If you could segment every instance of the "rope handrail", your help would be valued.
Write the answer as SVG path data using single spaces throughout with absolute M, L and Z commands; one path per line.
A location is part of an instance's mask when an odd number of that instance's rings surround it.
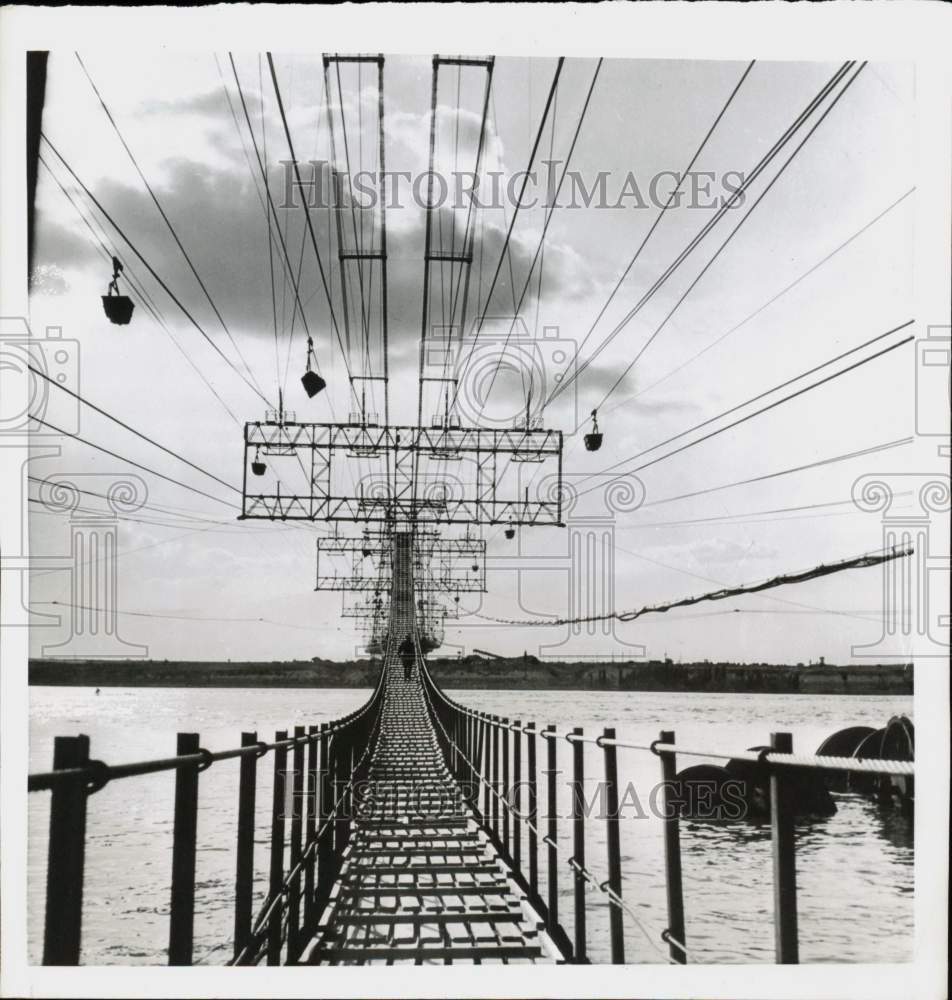
M 216 762 L 253 755 L 262 756 L 274 750 L 315 743 L 321 738 L 321 731 L 266 743 L 260 741 L 256 744 L 213 752 L 204 749 L 194 753 L 107 766 L 103 761 L 91 761 L 88 765 L 28 774 L 28 792 L 51 790 L 58 784 L 86 777 L 94 782 L 94 790 L 99 790 L 109 781 L 199 765 L 207 767 Z M 324 738 L 338 733 L 363 716 L 375 704 L 380 692 L 381 680 L 367 701 L 353 712 L 328 724 L 323 731 Z
M 447 741 L 483 787 L 513 816 L 518 815 L 521 822 L 538 837 L 541 844 L 549 846 L 564 857 L 564 847 L 545 833 L 524 814 L 520 814 L 492 783 L 486 779 L 458 743 L 454 741 L 432 707 L 431 694 L 455 710 L 513 731 L 519 731 L 556 740 L 594 744 L 601 748 L 610 747 L 632 748 L 657 754 L 674 753 L 712 757 L 710 752 L 654 741 L 651 745 L 636 744 L 605 736 L 587 737 L 570 732 L 564 733 L 539 728 L 537 723 L 505 723 L 495 714 L 468 709 L 455 703 L 443 693 L 424 667 L 424 675 L 427 682 L 424 686 L 433 716 Z M 846 758 L 820 755 L 786 754 L 767 748 L 761 751 L 744 751 L 732 755 L 713 754 L 724 759 L 741 759 L 787 766 L 808 766 L 883 773 L 913 774 L 913 762 Z M 608 880 L 599 880 L 596 874 L 573 856 L 564 860 L 585 882 L 599 891 L 630 918 L 654 950 L 662 954 L 651 932 L 638 915 L 610 886 Z M 688 961 L 693 953 L 667 926 L 657 935 Z M 722 951 L 717 960 L 742 964 L 751 960 L 749 955 Z M 671 954 L 664 954 L 665 961 L 674 964 L 680 964 Z
M 238 965 L 242 963 L 250 949 L 257 944 L 260 952 L 260 939 L 267 930 L 267 924 L 273 911 L 286 897 L 294 880 L 299 876 L 311 854 L 317 849 L 320 840 L 331 823 L 338 821 L 338 811 L 348 792 L 353 788 L 355 775 L 362 765 L 374 742 L 374 737 L 379 726 L 380 716 L 379 714 L 362 755 L 352 770 L 349 780 L 343 788 L 334 805 L 324 822 L 308 841 L 297 862 L 289 871 L 285 877 L 280 888 L 270 898 L 266 898 L 252 924 L 251 939 L 242 951 L 230 961 L 228 965 Z
M 581 865 L 573 855 L 565 860 L 567 865 L 576 870 L 583 879 L 609 898 L 612 903 L 622 909 L 635 924 L 654 950 L 663 955 L 663 953 L 640 918 L 608 885 L 608 879 L 600 881 L 586 866 Z M 515 810 L 505 795 L 500 794 L 492 782 L 487 781 L 458 744 L 450 737 L 438 715 L 433 709 L 429 696 L 429 690 L 441 693 L 424 666 L 424 674 L 427 682 L 423 688 L 432 717 L 439 726 L 448 743 L 468 766 L 471 772 L 478 780 L 500 803 L 504 809 L 515 815 Z M 562 847 L 539 829 L 528 817 L 520 816 L 521 822 L 525 823 L 526 827 L 538 836 L 542 843 L 550 845 L 557 853 L 563 854 Z M 682 944 L 674 943 L 685 955 L 689 954 Z M 664 956 L 666 961 L 672 961 L 668 956 Z M 665 940 L 664 931 L 660 936 Z
M 268 929 L 268 922 L 275 909 L 286 898 L 295 879 L 299 877 L 306 863 L 317 849 L 321 839 L 332 822 L 337 823 L 339 809 L 347 794 L 354 786 L 355 777 L 373 747 L 388 696 L 385 686 L 385 676 L 391 653 L 392 641 L 390 635 L 381 662 L 381 671 L 373 694 L 366 704 L 332 728 L 325 728 L 317 733 L 287 741 L 280 741 L 279 745 L 298 742 L 307 739 L 325 737 L 354 723 L 376 704 L 380 708 L 360 758 L 354 766 L 347 782 L 322 825 L 313 834 L 305 845 L 298 860 L 285 876 L 279 889 L 266 897 L 253 921 L 249 941 L 241 951 L 227 964 L 233 966 L 250 963 L 256 965 L 267 951 L 262 946 L 262 940 Z M 282 942 L 287 939 L 288 921 L 285 914 L 281 937 Z
M 810 754 L 784 753 L 767 748 L 759 751 L 744 750 L 728 754 L 656 741 L 648 747 L 610 739 L 602 739 L 601 745 L 613 745 L 617 747 L 647 750 L 657 754 L 663 753 L 760 763 L 770 766 L 810 768 L 814 769 L 915 776 L 915 762 L 892 759 L 859 758 Z
M 812 768 L 814 769 L 915 776 L 915 762 L 889 759 L 859 758 L 813 754 L 783 753 L 769 749 L 758 751 L 747 750 L 728 752 L 657 742 L 642 744 L 601 736 L 585 736 L 569 732 L 561 733 L 513 723 L 506 726 L 511 730 L 526 732 L 547 739 L 594 744 L 599 747 L 612 746 L 622 749 L 638 750 L 658 754 L 663 753 L 728 760 L 740 760 L 763 764 L 767 766 Z M 473 718 L 489 720 L 502 725 L 498 716 L 469 708 L 450 699 L 430 678 L 434 693 L 448 706 Z

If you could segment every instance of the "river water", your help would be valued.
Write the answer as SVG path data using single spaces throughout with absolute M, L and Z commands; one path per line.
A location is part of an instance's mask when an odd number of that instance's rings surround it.
M 825 737 L 847 725 L 883 726 L 891 715 L 912 712 L 912 697 L 564 691 L 449 691 L 450 697 L 476 708 L 565 730 L 580 725 L 592 736 L 613 725 L 622 740 L 647 744 L 663 729 L 675 729 L 679 744 L 730 752 L 767 742 L 771 731 L 792 731 L 796 750 L 813 753 Z M 913 937 L 913 842 L 911 822 L 881 811 L 867 798 L 836 794 L 837 815 L 797 826 L 800 956 L 802 962 L 898 962 L 911 960 Z M 336 719 L 364 702 L 368 690 L 104 688 L 99 695 L 89 688 L 31 688 L 30 771 L 50 769 L 53 736 L 86 733 L 93 757 L 113 764 L 173 754 L 177 730 L 199 732 L 202 746 L 214 751 L 239 745 L 241 730 L 257 730 L 259 738 L 272 738 L 275 730 Z M 115 781 L 92 796 L 89 803 L 83 943 L 84 964 L 165 964 L 167 943 L 174 776 L 170 772 Z M 681 823 L 687 944 L 692 962 L 773 962 L 770 825 L 721 824 Z M 621 826 L 624 896 L 636 919 L 625 916 L 627 962 L 664 962 L 658 936 L 666 923 L 662 826 L 647 807 L 651 789 L 660 779 L 659 760 L 644 751 L 619 750 L 619 783 L 632 789 Z M 219 965 L 231 955 L 238 761 L 219 762 L 201 778 L 196 897 L 196 961 Z M 41 961 L 49 795 L 37 792 L 30 797 L 29 926 L 31 961 Z M 270 767 L 260 766 L 257 799 L 255 908 L 263 901 L 267 880 L 271 790 Z M 608 912 L 603 895 L 593 890 L 587 897 L 589 954 L 592 961 L 608 961 Z M 606 877 L 604 822 L 594 818 L 585 823 L 587 865 L 602 878 Z M 585 746 L 586 793 L 590 799 L 602 774 L 601 749 Z M 560 919 L 572 935 L 572 885 L 567 865 L 560 875 Z M 559 748 L 560 815 L 568 810 L 570 747 Z M 562 859 L 570 856 L 570 823 L 560 819 L 559 840 Z M 544 848 L 539 869 L 542 886 L 546 875 Z

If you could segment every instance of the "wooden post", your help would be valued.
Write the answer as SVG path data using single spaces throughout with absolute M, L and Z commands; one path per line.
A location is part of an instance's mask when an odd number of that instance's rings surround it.
M 274 766 L 272 808 L 271 844 L 268 900 L 272 902 L 281 895 L 284 867 L 285 811 L 286 787 L 287 747 L 276 747 L 274 751 Z M 279 965 L 281 961 L 283 902 L 272 909 L 268 922 L 267 965 Z M 276 731 L 275 742 L 287 740 L 287 731 Z
M 794 813 L 789 791 L 789 776 L 785 776 L 782 769 L 773 766 L 770 775 L 770 791 L 774 888 L 775 944 L 776 963 L 781 964 L 795 964 L 799 963 Z M 792 737 L 791 733 L 779 732 L 771 734 L 770 743 L 772 749 L 780 753 L 793 753 Z
M 604 755 L 608 866 L 608 885 L 612 892 L 620 898 L 622 894 L 622 885 L 617 757 L 617 748 L 613 745 L 604 744 L 603 749 Z M 609 911 L 612 964 L 624 964 L 624 935 L 623 912 L 619 904 L 610 900 Z M 615 728 L 605 728 L 603 734 L 604 740 L 614 740 L 616 732 Z
M 668 933 L 682 945 L 686 945 L 685 934 L 681 858 L 679 832 L 679 807 L 677 802 L 672 801 L 669 791 L 676 779 L 677 772 L 675 754 L 660 753 L 662 777 L 662 805 L 664 832 L 668 918 Z M 686 964 L 687 956 L 682 949 L 669 941 L 669 953 L 673 961 L 679 964 Z M 660 731 L 658 743 L 675 744 L 674 731 Z
M 197 763 L 176 769 L 169 942 L 169 966 L 188 966 L 192 964 L 194 927 L 195 873 L 199 772 Z M 194 733 L 178 733 L 176 756 L 198 753 L 200 746 L 199 735 Z
M 51 793 L 43 964 L 51 966 L 78 965 L 80 959 L 87 796 L 85 774 L 56 784 Z M 53 770 L 59 770 L 87 767 L 89 760 L 89 737 L 84 735 L 72 737 L 56 737 L 54 741 Z
M 235 889 L 234 940 L 234 955 L 236 958 L 250 942 L 251 936 L 254 867 L 254 849 L 257 755 L 248 753 L 240 758 L 240 764 Z M 254 746 L 257 742 L 257 732 L 243 732 L 241 738 L 242 747 Z
M 585 868 L 584 776 L 584 744 L 578 739 L 572 742 L 573 758 L 572 799 L 573 833 L 573 857 L 578 867 Z M 587 960 L 586 949 L 586 931 L 585 880 L 577 867 L 574 871 L 574 962 L 583 963 Z M 573 735 L 581 737 L 584 729 L 576 726 L 572 731 Z

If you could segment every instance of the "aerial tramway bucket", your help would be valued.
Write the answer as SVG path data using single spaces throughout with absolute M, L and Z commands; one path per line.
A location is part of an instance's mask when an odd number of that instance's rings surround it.
M 121 262 L 113 256 L 113 276 L 108 288 L 107 294 L 101 297 L 106 316 L 114 325 L 128 325 L 133 314 L 134 304 L 128 296 L 119 293 L 118 286 L 118 278 L 123 269 Z
M 326 382 L 320 375 L 315 372 L 309 370 L 304 373 L 301 379 L 302 384 L 309 398 L 312 398 L 320 392 L 326 387 Z
M 260 477 L 265 475 L 266 469 L 266 464 L 260 460 L 260 450 L 256 449 L 255 457 L 251 463 L 251 469 L 253 474 Z
M 597 421 L 597 411 L 593 410 L 591 415 L 593 419 L 593 427 L 592 431 L 584 435 L 584 442 L 586 450 L 593 452 L 600 450 L 603 440 L 603 434 L 599 431 Z
M 306 370 L 301 379 L 302 384 L 308 397 L 312 398 L 322 391 L 326 386 L 326 382 L 316 371 L 312 371 L 311 366 L 311 360 L 314 355 L 312 338 L 308 336 L 307 347 Z

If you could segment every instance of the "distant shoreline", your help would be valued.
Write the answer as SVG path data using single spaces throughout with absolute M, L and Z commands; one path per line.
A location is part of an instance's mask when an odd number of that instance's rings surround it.
M 583 690 L 819 694 L 913 694 L 913 669 L 911 664 L 863 664 L 857 665 L 807 664 L 674 663 L 670 661 L 584 662 L 541 661 L 533 657 L 488 659 L 472 656 L 460 660 L 435 658 L 427 661 L 432 676 L 443 688 L 518 690 Z M 30 686 L 262 688 L 366 688 L 375 685 L 380 662 L 367 660 L 345 661 L 238 662 L 224 661 L 80 661 L 32 659 L 29 663 Z

